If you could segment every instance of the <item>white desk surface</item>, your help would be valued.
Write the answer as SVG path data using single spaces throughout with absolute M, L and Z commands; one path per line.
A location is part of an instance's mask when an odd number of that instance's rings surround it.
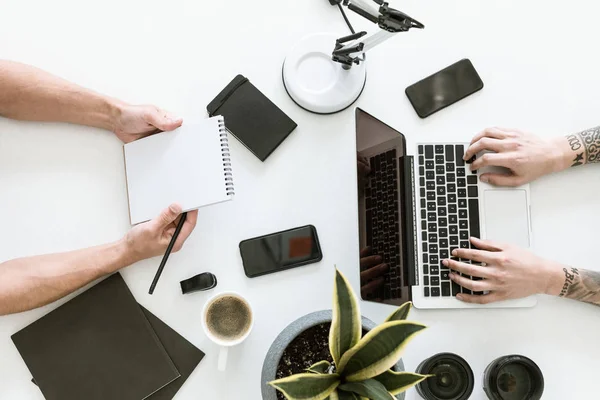
M 322 31 L 348 32 L 338 11 L 325 0 L 135 1 L 106 0 L 101 2 L 3 0 L 0 15 L 0 57 L 33 64 L 71 80 L 133 103 L 153 103 L 184 116 L 204 113 L 206 104 L 238 73 L 244 74 L 300 125 L 264 164 L 234 140 L 236 200 L 200 211 L 198 225 L 183 251 L 171 257 L 154 296 L 146 294 L 160 259 L 147 260 L 121 271 L 137 300 L 208 354 L 177 395 L 177 399 L 260 399 L 260 373 L 264 356 L 274 338 L 288 323 L 312 311 L 330 308 L 334 263 L 344 271 L 358 291 L 358 256 L 353 108 L 333 116 L 314 116 L 295 106 L 285 93 L 280 77 L 282 61 L 291 45 L 306 34 Z M 597 7 L 592 1 L 578 0 L 553 5 L 545 1 L 403 0 L 391 4 L 426 24 L 426 30 L 403 33 L 369 53 L 368 83 L 358 105 L 405 133 L 411 145 L 417 141 L 468 140 L 483 127 L 497 125 L 522 128 L 547 136 L 568 134 L 600 124 Z M 120 238 L 129 228 L 121 143 L 108 132 L 76 126 L 17 122 L 0 119 L 0 260 L 90 246 Z M 412 318 L 428 324 L 431 328 L 410 345 L 404 357 L 408 371 L 436 352 L 448 351 L 463 355 L 475 371 L 476 385 L 472 399 L 484 399 L 480 378 L 486 365 L 498 356 L 516 352 L 533 358 L 544 372 L 546 383 L 544 399 L 587 399 L 597 392 L 600 308 L 541 295 L 535 309 L 413 311 Z M 536 253 L 581 267 L 598 269 L 597 228 L 600 224 L 600 164 L 541 179 L 532 185 L 534 245 Z M 204 301 L 217 291 L 182 296 L 178 282 L 206 270 L 218 275 L 218 290 L 236 290 L 248 297 L 256 311 L 256 325 L 248 341 L 231 352 L 227 374 L 216 371 L 217 348 L 202 334 L 199 317 Z M 325 256 L 321 263 L 256 279 L 244 276 L 237 246 L 241 239 L 306 224 L 317 226 Z M 470 57 L 486 84 L 481 92 L 425 120 L 419 119 L 404 96 L 404 87 L 464 57 Z M 41 393 L 30 381 L 30 375 L 9 336 L 63 303 L 65 299 L 41 309 L 0 318 L 0 399 L 42 399 Z M 362 314 L 380 323 L 392 308 L 362 303 Z M 377 28 L 352 14 L 354 25 L 372 31 Z M 418 399 L 413 389 L 406 399 Z

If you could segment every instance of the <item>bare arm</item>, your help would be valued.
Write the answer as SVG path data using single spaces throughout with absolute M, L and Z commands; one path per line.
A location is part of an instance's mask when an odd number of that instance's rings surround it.
M 83 125 L 91 126 L 113 131 L 118 111 L 117 101 L 101 95 L 67 81 L 34 67 L 10 61 L 0 61 L 0 115 L 10 118 L 20 120 L 68 122 Z
M 598 306 L 600 306 L 600 273 L 595 271 L 583 270 L 570 267 L 566 267 L 561 271 L 564 272 L 562 279 L 563 284 L 559 287 L 561 279 L 557 277 L 557 284 L 551 290 L 553 291 L 549 294 L 559 295 L 558 296 L 588 303 Z
M 471 165 L 471 169 L 476 170 L 489 166 L 503 167 L 507 169 L 507 174 L 495 173 L 484 173 L 479 177 L 482 181 L 501 186 L 518 186 L 532 181 L 544 175 L 564 170 L 571 167 L 600 162 L 600 126 L 571 135 L 549 139 L 543 139 L 531 134 L 514 129 L 496 128 L 488 128 L 475 136 L 465 154 L 465 160 L 484 151 L 488 152 L 479 157 Z
M 566 137 L 571 153 L 571 166 L 579 166 L 584 164 L 600 162 L 600 126 L 572 135 Z
M 451 280 L 466 288 L 475 292 L 489 292 L 484 295 L 474 295 L 462 294 L 456 295 L 458 299 L 467 302 L 484 304 L 504 300 L 521 298 L 536 294 L 545 294 L 567 298 L 600 306 L 600 273 L 592 271 L 573 268 L 541 258 L 526 250 L 513 246 L 480 239 L 470 238 L 475 249 L 458 249 L 453 252 L 454 259 L 443 260 L 443 264 L 452 270 L 470 276 L 482 278 L 482 280 L 470 280 L 456 273 L 450 273 Z M 483 266 L 470 264 L 459 261 L 459 259 L 466 259 L 485 264 Z
M 0 60 L 0 116 L 12 119 L 34 121 L 63 122 L 96 127 L 114 132 L 122 141 L 126 143 L 159 131 L 170 131 L 180 126 L 183 121 L 156 107 L 148 105 L 138 106 L 129 104 L 95 92 L 72 83 L 34 67 L 11 61 Z
M 174 232 L 182 208 L 177 205 L 172 205 L 153 220 L 135 227 L 121 240 L 114 243 L 71 252 L 30 257 L 12 260 L 0 264 L 0 315 L 21 312 L 45 305 L 57 300 L 82 287 L 88 283 L 103 276 L 114 272 L 140 260 L 164 254 Z M 172 251 L 178 251 L 194 229 L 197 218 L 197 212 L 190 212 Z
M 90 282 L 103 276 L 116 271 L 132 263 L 131 255 L 122 241 L 115 243 L 66 253 L 45 255 L 16 259 L 0 264 L 0 315 L 19 312 L 39 307 L 57 300 L 78 289 Z

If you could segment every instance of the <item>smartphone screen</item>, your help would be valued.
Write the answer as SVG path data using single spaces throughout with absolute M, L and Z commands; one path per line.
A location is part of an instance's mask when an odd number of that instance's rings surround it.
M 322 259 L 322 255 L 315 226 L 309 225 L 242 241 L 239 246 L 245 272 L 248 277 L 254 277 L 284 270 L 320 261 Z
M 436 112 L 482 89 L 484 85 L 482 81 L 470 60 L 464 59 L 406 88 L 406 94 L 418 115 L 422 118 L 427 117 Z

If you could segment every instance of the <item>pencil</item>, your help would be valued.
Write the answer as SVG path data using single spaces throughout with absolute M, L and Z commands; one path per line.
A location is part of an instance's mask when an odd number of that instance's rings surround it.
M 152 295 L 164 268 L 169 257 L 173 247 L 178 237 L 185 222 L 187 215 L 187 211 L 186 213 L 182 213 L 181 218 L 178 224 L 171 240 L 164 255 L 157 271 L 154 278 L 149 290 L 149 294 Z

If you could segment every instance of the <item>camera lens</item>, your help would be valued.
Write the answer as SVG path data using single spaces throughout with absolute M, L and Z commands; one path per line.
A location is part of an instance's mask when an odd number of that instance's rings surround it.
M 492 362 L 486 369 L 484 375 L 484 390 L 490 400 L 539 400 L 543 394 L 544 384 L 543 374 L 537 365 L 530 359 L 526 357 L 518 355 L 511 355 L 501 357 Z
M 473 391 L 474 383 L 474 378 L 472 370 L 466 361 L 458 355 L 450 353 L 440 353 L 422 362 L 417 368 L 417 372 L 421 374 L 432 375 L 436 375 L 418 384 L 416 388 L 420 396 L 426 400 L 467 400 Z

